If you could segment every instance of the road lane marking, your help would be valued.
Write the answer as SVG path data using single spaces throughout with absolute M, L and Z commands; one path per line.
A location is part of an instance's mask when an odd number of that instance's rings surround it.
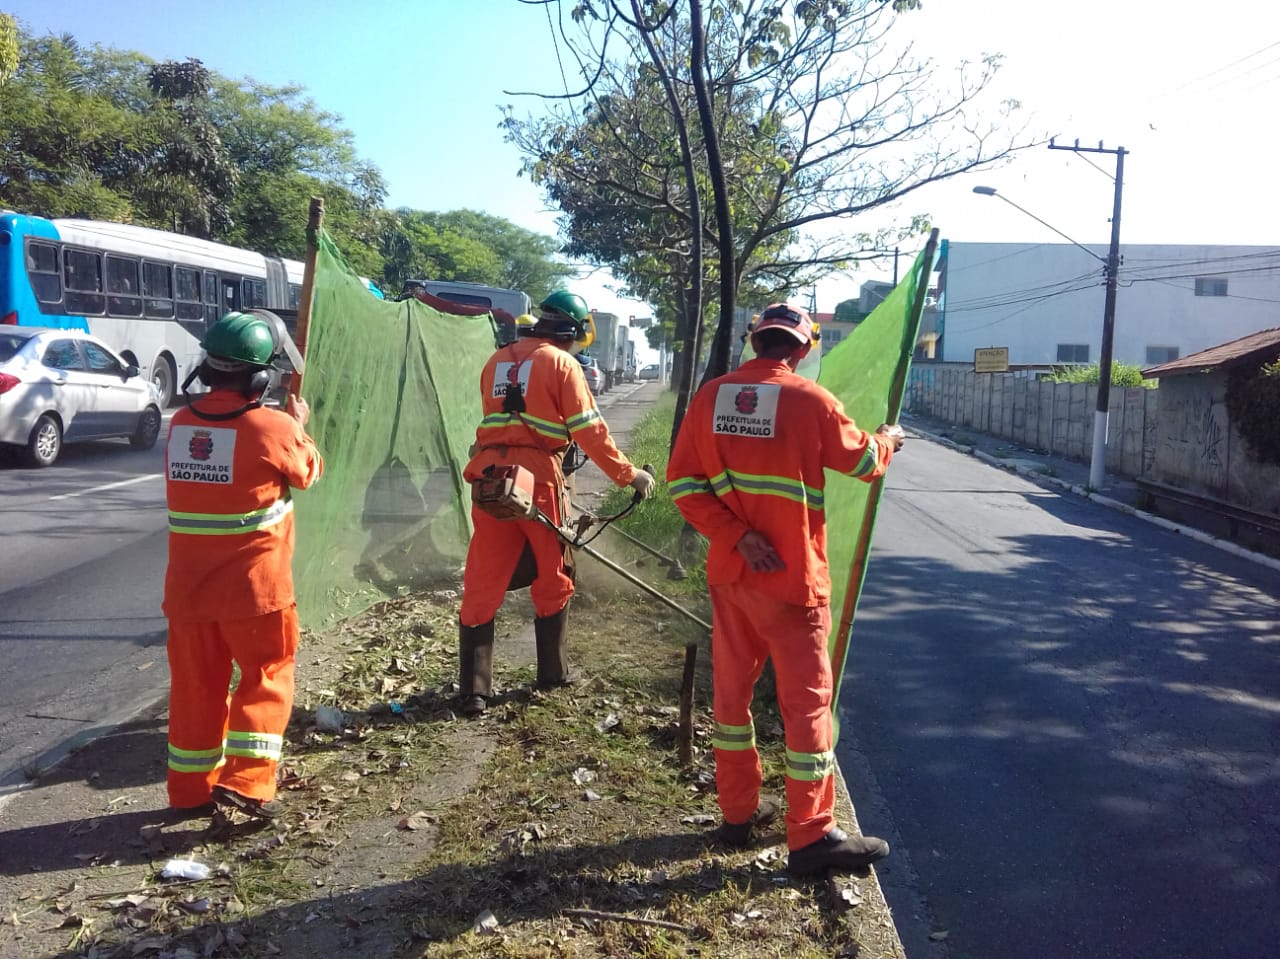
M 121 487 L 132 485 L 144 481 L 162 478 L 162 474 L 148 474 L 76 492 L 60 494 L 49 497 L 50 501 L 60 500 L 78 497 Z

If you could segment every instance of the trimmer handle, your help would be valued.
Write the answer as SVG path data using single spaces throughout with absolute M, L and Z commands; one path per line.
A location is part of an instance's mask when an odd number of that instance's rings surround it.
M 640 468 L 642 471 L 647 473 L 656 480 L 655 467 L 649 463 L 645 463 Z M 633 494 L 632 505 L 638 505 L 643 499 L 642 495 L 638 490 Z

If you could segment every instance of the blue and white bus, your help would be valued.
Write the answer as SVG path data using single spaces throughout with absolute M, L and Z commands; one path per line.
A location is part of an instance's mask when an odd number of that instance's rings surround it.
M 50 219 L 4 211 L 0 213 L 0 324 L 82 329 L 99 337 L 158 386 L 166 405 L 200 358 L 199 342 L 206 328 L 227 311 L 258 308 L 297 310 L 303 277 L 302 262 L 267 256 L 210 241 L 133 225 L 72 219 Z

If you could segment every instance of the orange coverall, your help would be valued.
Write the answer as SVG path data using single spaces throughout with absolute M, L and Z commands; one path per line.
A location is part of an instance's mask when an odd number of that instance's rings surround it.
M 540 509 L 558 525 L 565 516 L 564 476 L 560 465 L 572 439 L 620 487 L 634 480 L 637 470 L 615 445 L 598 410 L 576 357 L 545 339 L 529 337 L 497 350 L 480 374 L 484 416 L 477 430 L 473 455 L 463 473 L 468 482 L 476 480 L 490 464 L 516 464 L 530 470 L 535 480 L 534 499 Z M 467 628 L 490 622 L 498 612 L 526 541 L 532 548 L 539 570 L 529 592 L 538 617 L 553 616 L 565 607 L 574 593 L 573 579 L 564 570 L 563 546 L 553 531 L 534 521 L 501 521 L 473 507 L 474 532 L 466 558 L 460 621 Z M 507 382 L 522 384 L 526 411 L 518 415 L 502 411 Z
M 893 454 L 893 446 L 858 428 L 831 393 L 793 372 L 783 361 L 757 358 L 704 386 L 691 401 L 669 462 L 667 478 L 672 497 L 684 517 L 709 540 L 707 575 L 713 607 L 714 744 L 719 803 L 726 823 L 746 823 L 758 807 L 762 774 L 751 710 L 754 686 L 768 657 L 773 661 L 786 739 L 786 822 L 789 848 L 797 850 L 824 837 L 834 826 L 834 761 L 831 710 L 833 680 L 827 647 L 831 590 L 823 502 L 826 468 L 869 481 L 883 474 Z M 751 529 L 764 534 L 785 565 L 784 571 L 754 573 L 735 546 Z
M 315 445 L 289 413 L 259 407 L 227 421 L 206 421 L 184 407 L 173 415 L 166 450 L 166 483 L 170 535 L 163 610 L 169 621 L 167 649 L 171 676 L 168 773 L 169 804 L 184 809 L 209 803 L 213 785 L 222 785 L 245 797 L 267 801 L 275 796 L 277 767 L 294 695 L 294 658 L 299 637 L 291 567 L 295 535 L 290 489 L 305 489 L 320 477 L 324 463 Z M 232 412 L 245 404 L 239 392 L 216 390 L 196 401 L 203 412 Z M 233 659 L 242 675 L 234 695 L 229 693 Z

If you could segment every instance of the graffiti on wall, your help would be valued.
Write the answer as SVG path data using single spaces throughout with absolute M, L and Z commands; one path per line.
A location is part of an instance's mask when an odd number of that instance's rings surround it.
M 1228 435 L 1226 410 L 1224 404 L 1214 402 L 1208 390 L 1196 390 L 1161 399 L 1161 415 L 1163 420 L 1165 456 L 1161 457 L 1166 470 L 1172 473 L 1171 480 L 1179 475 L 1212 489 L 1221 490 L 1227 486 Z

